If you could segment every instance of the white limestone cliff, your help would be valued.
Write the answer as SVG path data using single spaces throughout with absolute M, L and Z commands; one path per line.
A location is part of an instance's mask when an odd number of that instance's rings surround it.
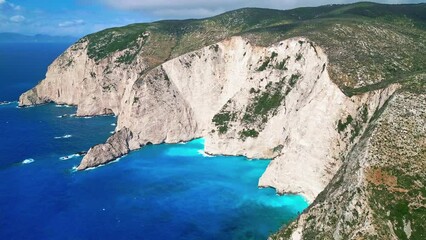
M 347 96 L 331 81 L 327 71 L 328 60 L 326 55 L 320 47 L 304 38 L 289 39 L 267 47 L 254 46 L 241 37 L 234 37 L 214 45 L 172 59 L 153 69 L 141 74 L 147 68 L 141 55 L 130 65 L 114 64 L 114 59 L 104 59 L 99 64 L 88 58 L 85 43 L 79 43 L 69 49 L 51 65 L 45 80 L 20 98 L 20 105 L 24 106 L 52 101 L 59 103 L 78 105 L 78 115 L 93 115 L 113 113 L 118 116 L 116 133 L 105 143 L 92 147 L 79 165 L 80 170 L 106 163 L 146 144 L 174 143 L 200 137 L 206 137 L 205 151 L 212 154 L 243 155 L 252 158 L 274 158 L 259 181 L 259 186 L 276 188 L 278 192 L 301 193 L 311 202 L 325 187 L 341 165 L 341 156 L 347 153 L 356 136 L 351 132 L 363 130 L 366 122 L 394 91 L 396 86 L 351 98 Z M 217 122 L 211 121 L 219 114 L 226 114 L 225 128 L 219 131 Z M 345 121 L 349 115 L 354 119 L 342 130 L 338 130 L 338 121 Z M 258 100 L 270 94 L 265 109 Z M 261 116 L 252 116 L 256 109 L 262 112 Z M 278 100 L 280 105 L 274 105 Z
M 147 67 L 141 57 L 137 56 L 134 62 L 131 65 L 118 62 L 119 57 L 124 53 L 120 52 L 116 53 L 109 57 L 98 62 L 88 57 L 88 41 L 79 41 L 69 48 L 62 54 L 50 65 L 46 74 L 46 78 L 35 87 L 21 95 L 19 99 L 19 106 L 23 107 L 31 105 L 52 102 L 59 104 L 73 105 L 77 106 L 77 116 L 84 116 L 114 114 L 118 114 L 120 107 L 121 99 L 127 86 L 131 85 Z

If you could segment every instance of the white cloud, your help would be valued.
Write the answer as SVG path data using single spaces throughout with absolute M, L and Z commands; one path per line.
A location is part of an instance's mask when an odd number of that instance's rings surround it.
M 25 17 L 21 15 L 17 15 L 10 17 L 9 21 L 10 20 L 12 22 L 16 23 L 20 23 L 24 21 L 25 21 Z
M 80 26 L 85 24 L 85 21 L 80 19 L 79 20 L 65 21 L 58 24 L 59 27 L 66 28 L 71 27 Z
M 0 0 L 0 5 L 4 4 L 6 1 L 4 0 Z

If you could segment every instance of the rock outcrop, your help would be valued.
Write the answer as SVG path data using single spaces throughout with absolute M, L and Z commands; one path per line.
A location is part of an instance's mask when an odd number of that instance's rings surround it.
M 21 95 L 19 99 L 19 106 L 23 107 L 38 104 L 53 102 L 60 104 L 65 104 L 78 106 L 77 115 L 82 116 L 114 114 L 117 115 L 120 109 L 121 100 L 128 85 L 132 85 L 147 66 L 138 56 L 132 64 L 122 63 L 119 60 L 123 53 L 118 52 L 111 56 L 98 62 L 88 57 L 87 41 L 82 40 L 76 43 L 69 48 L 50 65 L 46 74 L 46 78 L 35 87 Z
M 97 145 L 93 147 L 88 151 L 83 160 L 77 168 L 77 170 L 83 170 L 89 168 L 96 167 L 102 165 L 111 161 L 111 159 L 116 159 L 126 154 L 131 150 L 129 144 L 133 137 L 133 133 L 126 128 L 123 128 L 115 133 L 107 139 L 106 143 Z

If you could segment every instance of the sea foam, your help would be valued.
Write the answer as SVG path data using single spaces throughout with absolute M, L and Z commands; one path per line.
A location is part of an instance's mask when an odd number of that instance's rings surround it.
M 70 154 L 72 155 L 65 156 L 58 158 L 61 160 L 67 160 L 73 158 L 81 156 L 78 154 Z
M 204 156 L 202 157 L 215 157 L 212 155 L 208 154 L 203 150 L 198 150 L 198 153 L 202 155 Z
M 66 107 L 67 108 L 72 107 L 72 106 L 64 104 L 56 104 L 55 107 L 62 108 L 62 107 Z
M 68 135 L 70 134 L 62 136 L 56 137 L 53 138 L 55 139 L 62 139 L 71 138 L 72 136 L 73 135 Z
M 24 160 L 23 159 L 22 164 L 29 164 L 35 161 L 34 159 L 30 158 Z

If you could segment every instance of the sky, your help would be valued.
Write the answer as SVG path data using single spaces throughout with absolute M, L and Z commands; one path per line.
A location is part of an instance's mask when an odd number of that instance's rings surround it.
M 165 19 L 178 19 L 210 17 L 231 10 L 246 7 L 256 7 L 280 9 L 289 9 L 297 7 L 317 6 L 328 4 L 339 4 L 356 2 L 352 0 L 0 0 L 0 32 L 12 32 L 30 35 L 39 34 L 45 34 L 59 36 L 66 36 L 81 37 L 87 34 L 111 27 L 120 26 L 138 22 L 148 22 Z M 425 2 L 426 0 L 379 0 L 375 2 L 388 3 L 414 3 Z

